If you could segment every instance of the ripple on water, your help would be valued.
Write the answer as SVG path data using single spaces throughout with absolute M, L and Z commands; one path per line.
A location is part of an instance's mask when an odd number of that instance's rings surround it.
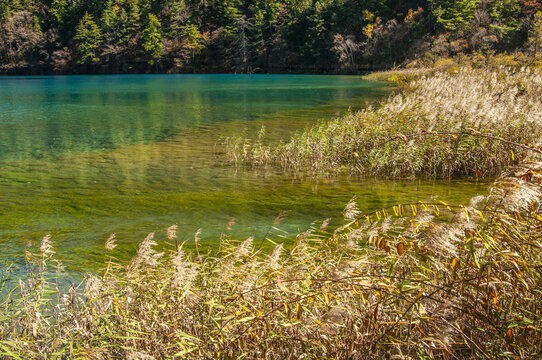
M 308 228 L 313 221 L 340 216 L 342 209 L 352 196 L 357 195 L 363 211 L 437 195 L 449 201 L 462 203 L 485 190 L 487 184 L 431 181 L 384 181 L 344 178 L 317 181 L 305 180 L 277 170 L 260 171 L 242 170 L 224 166 L 215 146 L 219 138 L 230 136 L 254 136 L 265 123 L 268 141 L 277 141 L 315 122 L 383 98 L 389 92 L 380 84 L 363 82 L 358 77 L 304 76 L 234 76 L 230 75 L 154 76 L 134 76 L 17 77 L 0 79 L 0 263 L 19 261 L 28 242 L 35 251 L 42 237 L 50 232 L 59 257 L 72 275 L 99 269 L 104 256 L 103 245 L 110 233 L 116 233 L 119 246 L 115 255 L 124 260 L 132 256 L 139 242 L 151 231 L 157 231 L 157 239 L 166 247 L 166 228 L 177 222 L 180 240 L 193 241 L 195 230 L 202 228 L 201 238 L 203 246 L 213 246 L 231 218 L 237 219 L 230 236 L 240 238 L 254 236 L 259 240 L 269 231 L 277 214 L 284 210 L 291 211 L 280 227 L 287 234 L 293 235 Z

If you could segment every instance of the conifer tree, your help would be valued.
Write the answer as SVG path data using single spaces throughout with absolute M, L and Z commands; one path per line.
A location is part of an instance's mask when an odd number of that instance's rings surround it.
M 5 22 L 10 14 L 10 0 L 0 0 L 0 24 L 6 23 Z
M 529 34 L 528 45 L 535 56 L 542 50 L 542 12 L 538 10 L 538 12 L 534 14 L 532 23 L 531 24 L 531 28 Z
M 135 0 L 126 1 L 112 0 L 108 0 L 102 16 L 101 21 L 106 41 L 112 45 L 122 47 L 126 46 L 137 30 L 140 18 L 140 12 L 138 4 Z
M 68 7 L 66 0 L 53 0 L 50 7 L 49 12 L 50 16 L 50 20 L 53 25 L 54 26 L 58 28 L 64 24 L 64 19 L 66 15 L 67 11 L 67 5 Z
M 74 39 L 76 43 L 77 63 L 82 64 L 96 64 L 100 61 L 99 56 L 99 49 L 102 42 L 102 34 L 100 29 L 91 16 L 87 12 L 80 21 L 76 29 L 76 33 Z
M 202 35 L 198 29 L 196 25 L 191 24 L 187 24 L 184 28 L 183 35 L 185 39 L 186 37 L 187 43 L 187 47 L 190 52 L 190 57 L 191 59 L 195 57 L 201 51 L 203 47 L 202 40 Z
M 491 27 L 494 32 L 501 38 L 520 29 L 519 21 L 520 17 L 520 7 L 517 0 L 492 0 L 488 2 L 488 12 L 492 22 Z
M 160 22 L 155 15 L 149 13 L 149 17 L 147 26 L 143 32 L 143 46 L 146 52 L 148 59 L 149 65 L 154 65 L 155 61 L 159 59 L 162 49 L 161 23 Z
M 470 30 L 470 23 L 473 18 L 478 5 L 479 0 L 429 0 L 428 2 L 433 6 L 433 13 L 440 27 L 444 30 L 461 32 Z

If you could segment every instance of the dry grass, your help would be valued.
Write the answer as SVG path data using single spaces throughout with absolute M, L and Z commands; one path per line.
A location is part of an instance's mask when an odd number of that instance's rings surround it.
M 517 164 L 521 159 L 517 154 L 538 141 L 542 128 L 542 73 L 536 69 L 525 67 L 507 67 L 495 65 L 482 68 L 474 66 L 472 62 L 459 65 L 452 63 L 429 72 L 423 70 L 406 70 L 419 75 L 399 78 L 400 90 L 379 107 L 348 114 L 342 118 L 322 123 L 295 135 L 288 142 L 275 146 L 264 146 L 261 139 L 254 143 L 241 139 L 229 139 L 227 146 L 230 160 L 238 164 L 255 166 L 271 164 L 298 170 L 307 170 L 313 174 L 344 172 L 367 176 L 406 177 L 425 176 L 448 178 L 453 177 L 496 177 L 506 166 Z
M 38 254 L 27 253 L 28 273 L 13 289 L 6 288 L 10 282 L 2 282 L 0 309 L 0 355 L 5 358 L 159 359 L 164 358 L 212 359 L 533 359 L 542 357 L 542 162 L 540 152 L 523 141 L 537 141 L 540 116 L 540 74 L 535 71 L 482 71 L 465 68 L 454 74 L 442 73 L 418 80 L 379 109 L 370 109 L 299 134 L 296 141 L 281 147 L 279 161 L 291 165 L 293 153 L 316 169 L 337 169 L 344 165 L 363 173 L 401 175 L 433 174 L 450 176 L 478 171 L 483 174 L 502 173 L 485 196 L 473 198 L 467 206 L 433 203 L 401 204 L 369 214 L 360 214 L 354 197 L 344 209 L 345 225 L 328 231 L 329 218 L 298 236 L 291 247 L 279 243 L 268 255 L 254 248 L 253 238 L 236 241 L 222 236 L 220 250 L 213 254 L 185 253 L 177 240 L 177 227 L 173 225 L 165 231 L 174 251 L 157 253 L 152 232 L 141 244 L 133 260 L 125 265 L 115 262 L 115 236 L 111 236 L 103 245 L 109 258 L 101 275 L 88 275 L 80 285 L 61 291 L 62 266 L 54 257 L 54 239 L 45 236 Z M 275 219 L 275 227 L 287 219 L 284 212 Z M 422 95 L 429 88 L 433 94 L 425 100 Z M 259 143 L 259 151 L 275 157 Z M 4 270 L 3 278 L 9 278 L 9 269 Z
M 540 357 L 542 347 L 542 213 L 541 162 L 526 160 L 497 180 L 486 197 L 475 197 L 468 206 L 453 206 L 442 202 L 433 204 L 421 203 L 399 205 L 370 214 L 359 214 L 354 199 L 345 208 L 346 224 L 330 233 L 318 225 L 299 236 L 294 245 L 288 248 L 278 245 L 268 256 L 254 249 L 252 237 L 240 242 L 224 239 L 219 253 L 211 255 L 184 254 L 182 247 L 165 255 L 155 252 L 152 233 L 142 243 L 134 259 L 126 267 L 109 260 L 101 276 L 89 275 L 81 285 L 62 292 L 57 287 L 59 264 L 54 261 L 54 244 L 49 237 L 43 239 L 40 253 L 28 256 L 31 271 L 26 279 L 4 296 L 0 308 L 0 355 L 9 358 L 82 358 L 98 359 L 119 358 L 148 359 L 169 358 L 364 359 L 368 358 L 419 359 L 470 359 L 474 358 L 529 359 Z M 167 232 L 173 245 L 177 235 L 173 226 Z M 115 251 L 110 237 L 105 246 Z

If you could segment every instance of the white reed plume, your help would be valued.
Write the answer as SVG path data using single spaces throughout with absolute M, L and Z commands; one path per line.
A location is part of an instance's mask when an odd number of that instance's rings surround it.
M 359 215 L 361 213 L 358 207 L 356 200 L 357 200 L 357 196 L 354 196 L 349 202 L 345 208 L 343 212 L 344 218 L 347 220 L 355 220 Z
M 175 224 L 168 227 L 167 232 L 167 236 L 169 240 L 177 240 L 177 232 L 178 226 L 179 225 Z
M 232 231 L 234 224 L 235 226 L 236 220 L 237 219 L 233 218 L 229 221 L 228 222 L 226 226 L 226 230 L 228 231 Z
M 202 232 L 202 228 L 200 228 L 195 232 L 194 236 L 194 240 L 197 245 L 200 240 L 201 242 L 201 240 L 199 236 Z
M 324 220 L 321 225 L 320 228 L 321 231 L 326 231 L 330 223 L 331 219 L 332 218 L 328 218 Z
M 43 257 L 48 257 L 52 256 L 55 252 L 53 248 L 51 240 L 51 235 L 47 234 L 42 240 L 40 248 L 40 251 Z
M 457 244 L 464 239 L 464 230 L 461 226 L 444 224 L 432 224 L 427 230 L 424 244 L 435 254 L 440 257 L 446 259 L 457 257 Z
M 144 264 L 152 267 L 158 264 L 158 259 L 163 256 L 163 253 L 158 253 L 152 248 L 158 244 L 153 240 L 154 236 L 154 232 L 151 232 L 145 239 L 141 244 L 135 257 L 133 258 L 129 268 L 130 271 L 134 271 Z
M 113 232 L 106 241 L 105 245 L 105 249 L 108 251 L 112 251 L 116 246 L 117 248 L 116 240 L 116 236 Z
M 240 259 L 250 255 L 252 251 L 254 238 L 253 237 L 249 237 L 238 246 L 234 251 L 232 255 L 233 255 L 233 259 L 236 261 Z
M 271 254 L 268 258 L 268 267 L 274 269 L 278 269 L 280 266 L 280 261 L 282 254 L 284 250 L 283 244 L 278 244 L 280 245 L 275 246 L 272 253 Z
M 277 225 L 278 225 L 287 218 L 288 214 L 289 216 L 290 211 L 281 211 L 274 220 L 274 224 Z
M 87 274 L 85 277 L 85 284 L 84 293 L 85 297 L 92 300 L 98 298 L 102 288 L 102 283 L 101 279 L 96 276 L 91 274 Z
M 534 203 L 539 204 L 542 197 L 542 193 L 538 187 L 521 179 L 510 177 L 500 179 L 497 183 L 490 191 L 490 198 L 496 201 L 498 200 L 497 206 L 501 206 L 509 211 L 522 212 L 527 210 Z
M 137 351 L 128 351 L 126 359 L 129 360 L 154 360 L 157 358 L 153 356 L 143 352 Z
M 194 263 L 187 260 L 181 245 L 181 246 L 172 260 L 172 263 L 175 269 L 175 274 L 174 272 L 172 283 L 176 288 L 181 289 L 186 288 L 193 284 L 199 274 L 198 265 Z
M 306 230 L 306 231 L 299 234 L 298 234 L 296 238 L 298 243 L 301 243 L 306 239 L 312 234 L 313 230 L 309 229 L 310 230 Z

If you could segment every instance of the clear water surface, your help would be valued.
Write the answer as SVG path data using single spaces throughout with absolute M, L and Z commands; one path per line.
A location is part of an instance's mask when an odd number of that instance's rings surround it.
M 219 139 L 230 136 L 254 136 L 264 124 L 270 141 L 277 141 L 322 119 L 326 119 L 384 98 L 389 92 L 383 85 L 345 76 L 219 75 L 133 75 L 112 76 L 0 77 L 0 265 L 21 261 L 26 247 L 35 251 L 44 235 L 51 234 L 57 253 L 70 273 L 77 274 L 98 269 L 104 257 L 103 245 L 109 234 L 116 233 L 119 245 L 115 252 L 116 258 L 127 259 L 133 255 L 139 242 L 150 232 L 155 231 L 157 240 L 166 243 L 165 229 L 176 222 L 180 240 L 193 241 L 195 231 L 201 227 L 202 246 L 215 244 L 221 233 L 240 239 L 251 236 L 261 240 L 270 230 L 274 219 L 281 211 L 290 210 L 289 217 L 279 226 L 285 237 L 306 230 L 312 222 L 332 217 L 340 221 L 341 209 L 356 194 L 363 210 L 372 210 L 403 202 L 414 201 L 435 195 L 452 202 L 465 203 L 472 196 L 484 192 L 487 184 L 456 181 L 390 181 L 344 178 L 329 180 L 302 179 L 279 170 L 242 170 L 225 165 Z M 226 224 L 235 217 L 236 221 L 232 231 L 225 231 Z

